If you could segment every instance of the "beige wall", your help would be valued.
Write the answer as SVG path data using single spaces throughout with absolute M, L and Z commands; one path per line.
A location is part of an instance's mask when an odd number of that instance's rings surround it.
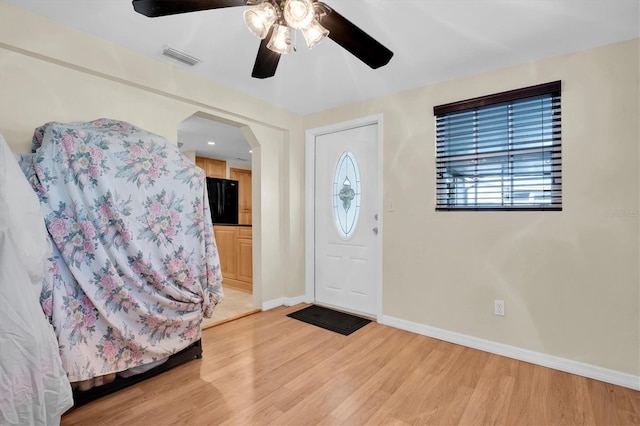
M 197 152 L 193 151 L 189 150 L 190 151 L 182 151 L 182 154 L 187 158 L 193 162 L 195 163 L 196 153 Z
M 306 116 L 303 125 L 307 129 L 379 113 L 384 113 L 384 243 L 383 311 L 384 315 L 640 376 L 639 218 L 639 44 L 636 40 L 447 82 Z M 555 80 L 562 80 L 563 182 L 563 212 L 435 212 L 434 105 L 456 101 Z M 498 317 L 493 314 L 493 299 L 506 301 L 506 317 Z M 395 212 L 388 211 L 392 201 Z
M 252 145 L 254 169 L 259 171 L 254 179 L 254 252 L 257 259 L 254 271 L 255 300 L 258 306 L 267 301 L 284 297 L 290 287 L 304 280 L 302 264 L 291 267 L 292 259 L 284 258 L 292 242 L 302 248 L 302 231 L 290 214 L 301 211 L 303 205 L 290 205 L 291 200 L 299 202 L 301 196 L 291 197 L 289 190 L 301 191 L 287 183 L 288 174 L 301 172 L 285 170 L 289 167 L 302 168 L 302 162 L 287 157 L 301 148 L 289 148 L 290 144 L 303 139 L 300 117 L 256 99 L 201 79 L 164 63 L 146 58 L 78 31 L 58 25 L 0 2 L 0 130 L 14 152 L 29 152 L 33 128 L 49 121 L 69 121 L 90 120 L 103 117 L 125 120 L 176 141 L 178 123 L 195 113 L 216 118 L 240 126 Z

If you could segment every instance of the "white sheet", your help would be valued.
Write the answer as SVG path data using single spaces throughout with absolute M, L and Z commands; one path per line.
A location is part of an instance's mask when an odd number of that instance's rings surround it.
M 53 329 L 46 319 L 39 301 L 43 278 L 47 268 L 50 249 L 37 197 L 19 167 L 4 138 L 0 134 L 0 425 L 46 425 L 59 424 L 61 415 L 73 405 L 71 388 L 59 356 L 58 345 Z

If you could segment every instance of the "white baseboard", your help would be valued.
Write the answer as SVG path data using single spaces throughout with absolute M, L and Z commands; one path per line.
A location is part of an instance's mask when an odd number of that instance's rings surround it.
M 262 304 L 262 310 L 264 311 L 272 309 L 281 306 L 293 306 L 302 303 L 306 303 L 306 296 L 296 296 L 298 297 L 288 298 L 284 297 L 268 301 Z
M 546 367 L 636 390 L 640 390 L 640 376 L 630 374 L 563 358 L 530 350 L 504 344 L 463 334 L 384 315 L 380 319 L 381 324 L 471 348 Z M 281 306 L 292 306 L 302 303 L 313 303 L 308 301 L 306 296 L 299 296 L 291 298 L 280 298 L 262 303 L 262 310 L 266 311 Z
M 382 324 L 456 344 L 511 358 L 597 380 L 640 391 L 640 376 L 625 373 L 550 355 L 512 346 L 437 328 L 416 323 L 388 316 L 383 316 L 381 322 Z

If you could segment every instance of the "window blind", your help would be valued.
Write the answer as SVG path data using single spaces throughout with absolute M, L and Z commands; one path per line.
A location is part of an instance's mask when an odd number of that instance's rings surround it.
M 562 210 L 561 143 L 561 85 L 559 81 L 435 107 L 436 123 L 436 210 Z

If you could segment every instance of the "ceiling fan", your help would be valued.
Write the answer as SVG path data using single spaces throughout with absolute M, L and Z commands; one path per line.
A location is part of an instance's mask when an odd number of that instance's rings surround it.
M 261 39 L 260 44 L 251 77 L 263 79 L 274 76 L 281 56 L 292 51 L 291 38 L 292 29 L 301 31 L 310 49 L 327 36 L 373 69 L 386 65 L 393 55 L 391 51 L 323 2 L 316 0 L 132 0 L 135 11 L 148 17 L 155 17 L 229 7 L 254 6 L 244 11 L 244 18 L 249 30 Z

